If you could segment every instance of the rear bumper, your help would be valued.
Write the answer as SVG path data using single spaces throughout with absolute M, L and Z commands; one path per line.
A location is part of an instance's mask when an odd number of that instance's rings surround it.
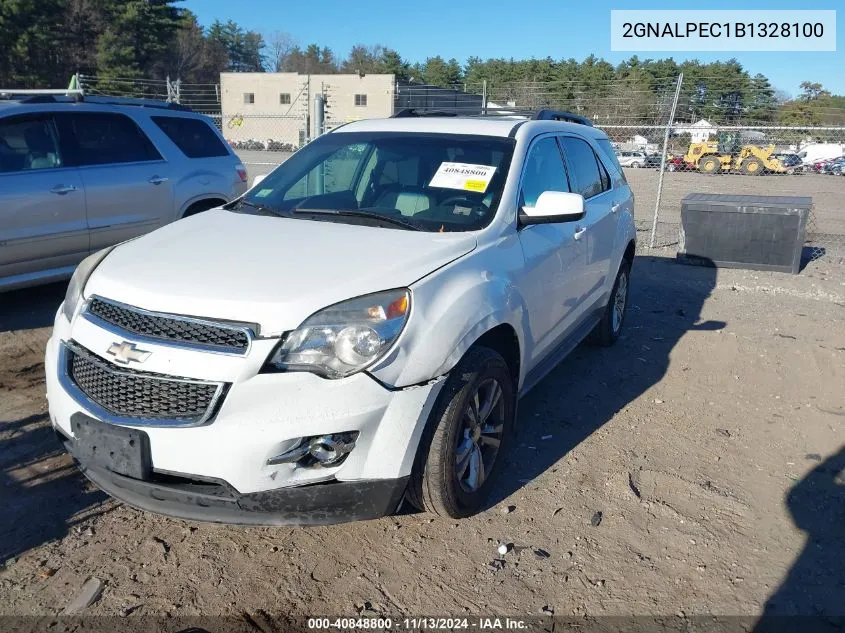
M 223 481 L 196 482 L 177 476 L 163 475 L 151 481 L 143 481 L 118 474 L 107 469 L 91 466 L 75 460 L 81 472 L 101 490 L 135 508 L 187 520 L 232 524 L 273 526 L 288 525 L 324 525 L 379 518 L 393 513 L 401 502 L 407 486 L 408 478 L 348 481 L 337 481 L 242 494 Z M 67 451 L 74 455 L 74 442 L 60 434 L 60 438 Z

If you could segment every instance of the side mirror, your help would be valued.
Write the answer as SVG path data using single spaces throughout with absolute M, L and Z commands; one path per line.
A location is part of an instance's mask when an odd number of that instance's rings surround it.
M 522 225 L 567 222 L 581 220 L 585 215 L 584 197 L 580 194 L 552 191 L 546 191 L 540 195 L 534 208 L 525 206 L 520 210 L 519 220 Z
M 257 186 L 260 182 L 266 178 L 266 174 L 262 174 L 260 175 L 256 175 L 253 179 L 252 183 L 252 187 L 253 187 Z

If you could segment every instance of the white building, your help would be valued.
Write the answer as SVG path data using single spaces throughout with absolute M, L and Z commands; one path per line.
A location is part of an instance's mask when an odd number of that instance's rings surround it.
M 696 143 L 704 142 L 710 139 L 710 137 L 717 134 L 718 129 L 704 118 L 693 124 L 676 126 L 673 129 L 673 135 L 689 134 L 691 138 L 691 142 Z

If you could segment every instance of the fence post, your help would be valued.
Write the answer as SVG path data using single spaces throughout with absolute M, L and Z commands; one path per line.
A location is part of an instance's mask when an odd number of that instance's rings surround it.
M 482 114 L 487 114 L 487 81 L 485 78 L 482 82 Z
M 674 119 L 680 95 L 681 88 L 683 80 L 683 73 L 678 75 L 676 90 L 668 122 L 664 134 L 657 194 L 653 218 L 653 222 L 650 239 L 649 248 L 654 248 L 655 244 L 657 226 L 662 193 L 668 147 L 669 136 L 674 123 Z
M 181 79 L 179 78 L 178 77 L 175 83 L 175 102 L 178 104 L 182 103 L 181 102 Z

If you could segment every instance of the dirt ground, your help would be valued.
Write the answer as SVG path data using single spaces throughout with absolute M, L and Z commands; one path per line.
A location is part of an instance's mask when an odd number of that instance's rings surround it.
M 414 615 L 537 615 L 545 608 L 563 616 L 799 613 L 845 616 L 845 273 L 815 261 L 798 276 L 689 267 L 644 255 L 635 261 L 630 311 L 624 338 L 612 349 L 579 348 L 519 404 L 518 429 L 489 511 L 459 522 L 412 513 L 361 523 L 315 528 L 245 528 L 186 522 L 140 512 L 109 499 L 86 484 L 54 442 L 46 413 L 42 354 L 53 313 L 65 291 L 61 285 L 0 295 L 0 563 L 0 614 L 59 614 L 90 576 L 105 583 L 101 598 L 82 613 L 100 615 L 283 613 L 350 616 L 363 612 Z M 500 541 L 514 544 L 501 569 L 490 568 Z

